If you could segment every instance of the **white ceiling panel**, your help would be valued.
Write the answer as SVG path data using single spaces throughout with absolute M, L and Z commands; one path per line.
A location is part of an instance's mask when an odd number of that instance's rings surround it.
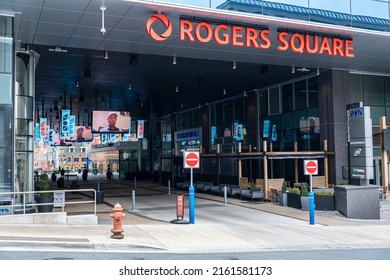
M 18 29 L 19 31 L 24 32 L 35 32 L 38 24 L 38 21 L 23 20 L 21 21 L 20 22 L 20 29 Z
M 67 44 L 68 47 L 76 48 L 80 48 L 95 49 L 98 47 L 102 40 L 100 39 L 91 38 L 79 37 L 74 36 L 70 38 Z
M 13 4 L 17 5 L 30 6 L 36 6 L 40 7 L 44 4 L 42 3 L 46 0 L 0 0 L 0 4 L 5 3 Z
M 19 32 L 16 37 L 16 40 L 21 41 L 21 43 L 28 44 L 32 44 L 34 39 L 35 33 L 23 32 Z
M 88 4 L 88 1 L 72 1 L 56 0 L 52 0 L 50 1 L 45 1 L 44 4 L 44 8 L 61 10 L 70 11 L 74 11 L 83 12 L 86 8 Z
M 60 34 L 63 36 L 70 36 L 72 33 L 75 27 L 74 25 L 61 24 L 51 23 L 40 22 L 36 31 L 37 33 L 48 34 Z
M 131 44 L 131 43 L 123 41 L 117 41 L 109 40 L 105 40 L 104 43 L 100 44 L 98 48 L 100 50 L 108 50 L 118 52 L 126 52 Z
M 101 27 L 100 26 L 92 27 L 81 26 L 77 26 L 74 31 L 73 36 L 82 37 L 92 38 L 96 38 L 102 40 L 108 35 L 111 30 L 111 29 L 106 27 L 106 34 L 104 35 L 103 36 L 100 32 Z
M 88 6 L 86 10 L 87 13 L 94 13 L 101 14 L 101 12 L 100 8 L 104 2 L 103 6 L 106 6 L 105 15 L 112 16 L 118 16 L 122 17 L 128 10 L 132 6 L 131 2 L 123 1 L 110 1 L 92 0 Z
M 85 13 L 81 19 L 79 23 L 79 25 L 86 26 L 97 26 L 100 28 L 102 25 L 102 19 L 101 15 L 89 13 Z M 104 23 L 105 27 L 114 28 L 117 24 L 121 19 L 121 17 L 117 16 L 105 16 Z
M 53 46 L 65 46 L 69 37 L 69 36 L 54 35 L 46 34 L 37 34 L 36 32 L 34 39 L 34 44 L 44 45 Z

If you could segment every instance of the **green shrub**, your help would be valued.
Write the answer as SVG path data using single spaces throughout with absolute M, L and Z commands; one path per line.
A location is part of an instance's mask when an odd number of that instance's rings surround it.
M 291 194 L 300 195 L 301 193 L 300 189 L 298 188 L 290 188 L 292 187 L 288 188 L 288 192 Z
M 40 191 L 44 191 L 49 190 L 49 186 L 48 179 L 49 178 L 47 174 L 44 173 L 40 175 L 39 189 Z M 39 197 L 43 198 L 47 198 L 51 196 L 51 194 L 49 193 L 41 193 L 40 192 Z
M 287 184 L 285 180 L 284 179 L 282 186 L 282 190 L 281 188 L 282 192 L 286 192 L 287 190 Z
M 301 195 L 304 196 L 308 196 L 308 192 L 307 185 L 306 184 L 302 184 L 301 189 Z
M 44 173 L 40 175 L 40 180 L 43 181 L 48 181 L 49 177 L 48 178 L 48 174 Z
M 316 192 L 315 195 L 322 196 L 331 196 L 334 194 L 330 191 L 318 191 L 320 192 Z

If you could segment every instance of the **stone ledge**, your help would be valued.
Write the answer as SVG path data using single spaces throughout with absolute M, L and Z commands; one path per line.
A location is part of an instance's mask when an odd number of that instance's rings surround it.
M 0 216 L 0 224 L 52 224 L 50 225 L 57 224 L 61 224 L 66 225 L 64 224 L 79 225 L 98 225 L 98 217 L 92 214 L 90 215 L 78 215 L 68 216 L 66 212 L 58 212 L 56 213 L 41 213 L 13 215 L 8 215 Z

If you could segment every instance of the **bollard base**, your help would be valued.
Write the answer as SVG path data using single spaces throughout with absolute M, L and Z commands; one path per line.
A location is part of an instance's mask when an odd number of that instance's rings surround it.
M 123 239 L 124 237 L 124 235 L 120 232 L 115 232 L 112 236 L 111 234 L 111 238 L 116 239 Z
M 179 224 L 188 224 L 190 223 L 186 220 L 180 219 L 174 219 L 176 220 L 171 220 L 170 223 Z

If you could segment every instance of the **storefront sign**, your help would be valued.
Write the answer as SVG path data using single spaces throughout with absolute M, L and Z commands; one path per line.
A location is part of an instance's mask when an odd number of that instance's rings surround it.
M 267 27 L 259 28 L 235 25 L 209 23 L 205 21 L 193 21 L 189 19 L 180 19 L 178 28 L 179 30 L 179 40 L 203 44 L 213 42 L 222 45 L 229 45 L 239 47 L 254 48 L 263 50 L 272 48 L 272 42 L 277 41 L 278 45 L 273 47 L 280 51 L 291 51 L 300 54 L 313 54 L 335 56 L 350 58 L 354 57 L 353 41 L 349 39 L 320 35 L 305 34 L 305 32 L 292 32 L 280 31 L 274 36 Z M 164 15 L 160 14 L 156 14 L 151 16 L 146 23 L 146 31 L 153 40 L 160 42 L 164 41 L 172 35 L 173 29 L 171 21 Z M 154 28 L 155 24 L 159 28 L 157 32 Z
M 137 138 L 140 139 L 144 138 L 144 120 L 139 120 L 138 123 L 137 134 Z
M 40 138 L 46 138 L 47 134 L 47 128 L 46 130 L 47 124 L 47 118 L 40 118 Z

